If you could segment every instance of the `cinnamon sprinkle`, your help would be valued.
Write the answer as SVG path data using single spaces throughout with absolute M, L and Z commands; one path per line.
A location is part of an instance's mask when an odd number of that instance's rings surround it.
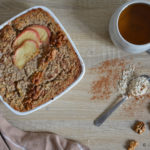
M 100 66 L 96 67 L 91 69 L 91 71 L 97 73 L 98 76 L 96 80 L 92 82 L 91 89 L 90 93 L 92 94 L 91 100 L 99 99 L 103 100 L 105 99 L 109 99 L 114 90 L 118 89 L 117 88 L 118 81 L 120 78 L 121 72 L 124 70 L 127 63 L 127 61 L 123 59 L 114 59 L 112 60 L 108 60 L 100 64 Z
M 104 62 L 103 62 L 97 66 L 90 69 L 90 73 L 95 74 L 97 76 L 91 84 L 91 87 L 89 92 L 91 95 L 91 100 L 108 100 L 113 94 L 113 93 L 117 92 L 118 81 L 120 80 L 122 75 L 122 71 L 128 66 L 134 62 L 135 61 L 129 61 L 134 59 L 133 58 L 131 59 L 118 59 L 108 60 Z M 150 93 L 147 93 L 147 94 L 143 96 L 134 97 L 133 96 L 131 100 L 126 102 L 122 107 L 122 111 L 123 110 L 121 115 L 135 116 L 139 110 L 141 111 L 148 105 L 149 105 L 148 101 L 150 98 Z M 138 65 L 141 69 L 141 63 L 138 63 Z M 150 111 L 150 107 L 146 108 Z

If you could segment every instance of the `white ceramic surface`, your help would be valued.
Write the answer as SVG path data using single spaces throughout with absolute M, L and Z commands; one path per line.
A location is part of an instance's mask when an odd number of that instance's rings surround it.
M 85 65 L 82 58 L 79 53 L 74 43 L 71 39 L 69 35 L 63 26 L 58 19 L 51 10 L 44 6 L 35 6 L 33 7 L 28 9 L 24 11 L 13 17 L 1 25 L 0 24 L 0 29 L 1 29 L 10 22 L 16 18 L 24 14 L 33 9 L 40 8 L 44 10 L 49 13 L 52 18 L 54 18 L 54 20 L 58 23 L 61 28 L 65 33 L 68 39 L 72 45 L 76 53 L 77 54 L 80 61 L 82 67 L 82 71 L 80 75 L 77 80 L 72 83 L 67 89 L 55 97 L 54 98 L 53 100 L 49 100 L 49 101 L 29 111 L 23 112 L 16 111 L 15 109 L 14 109 L 8 104 L 3 100 L 2 96 L 0 96 L 0 99 L 7 108 L 17 115 L 26 115 L 38 110 L 46 106 L 54 101 L 59 98 L 73 88 L 83 77 L 85 73 Z
M 140 45 L 133 44 L 129 42 L 123 38 L 119 31 L 118 24 L 119 17 L 122 11 L 127 7 L 132 4 L 139 3 L 144 3 L 150 5 L 150 1 L 142 0 L 134 0 L 130 1 L 120 6 L 115 12 L 112 16 L 110 20 L 109 27 L 109 32 L 111 39 L 116 46 L 122 49 L 131 53 L 140 53 L 146 51 L 150 49 L 150 43 L 146 44 Z

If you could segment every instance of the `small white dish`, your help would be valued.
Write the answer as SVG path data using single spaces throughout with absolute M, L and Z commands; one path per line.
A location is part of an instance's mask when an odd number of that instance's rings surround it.
M 123 38 L 119 31 L 118 24 L 118 22 L 121 12 L 130 5 L 138 3 L 143 3 L 149 5 L 150 5 L 150 1 L 144 0 L 134 0 L 127 2 L 119 7 L 112 16 L 110 20 L 109 27 L 109 32 L 112 42 L 118 47 L 122 49 L 131 53 L 139 53 L 147 51 L 150 49 L 150 43 L 145 44 L 141 45 L 139 45 L 133 44 L 129 42 Z
M 66 89 L 61 93 L 55 97 L 53 98 L 55 99 L 50 100 L 47 102 L 31 110 L 25 112 L 21 112 L 17 111 L 14 109 L 8 104 L 3 100 L 2 96 L 0 96 L 0 99 L 6 107 L 14 113 L 14 114 L 19 115 L 26 115 L 31 114 L 31 113 L 36 111 L 46 106 L 62 96 L 70 90 L 76 85 L 78 84 L 76 83 L 80 83 L 79 82 L 83 77 L 85 73 L 85 65 L 82 58 L 79 53 L 74 43 L 65 29 L 58 19 L 51 10 L 46 7 L 42 6 L 35 6 L 33 7 L 32 7 L 24 11 L 13 17 L 1 25 L 0 24 L 0 29 L 1 29 L 10 22 L 20 16 L 24 14 L 33 9 L 35 9 L 40 8 L 49 13 L 50 17 L 51 16 L 64 32 L 66 35 L 68 39 L 72 45 L 76 53 L 77 54 L 81 64 L 82 70 L 81 74 L 80 75 L 76 81 L 75 81 Z

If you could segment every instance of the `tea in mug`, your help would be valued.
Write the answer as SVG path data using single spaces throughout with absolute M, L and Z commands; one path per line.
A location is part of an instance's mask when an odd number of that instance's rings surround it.
M 118 25 L 120 33 L 124 39 L 131 43 L 139 45 L 150 43 L 150 5 L 142 3 L 135 3 L 137 4 L 132 4 L 130 5 L 121 12 L 118 22 Z

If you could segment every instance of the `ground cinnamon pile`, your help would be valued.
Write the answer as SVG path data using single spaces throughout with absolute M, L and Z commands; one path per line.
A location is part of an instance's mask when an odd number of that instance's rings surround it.
M 109 99 L 111 95 L 114 91 L 115 90 L 117 90 L 118 81 L 119 81 L 121 74 L 122 71 L 124 70 L 127 63 L 128 62 L 124 59 L 112 59 L 114 60 L 110 60 L 104 61 L 104 62 L 100 64 L 100 66 L 92 68 L 91 71 L 97 74 L 97 79 L 92 83 L 90 92 L 92 95 L 91 100 L 99 99 L 103 100 L 105 99 Z

